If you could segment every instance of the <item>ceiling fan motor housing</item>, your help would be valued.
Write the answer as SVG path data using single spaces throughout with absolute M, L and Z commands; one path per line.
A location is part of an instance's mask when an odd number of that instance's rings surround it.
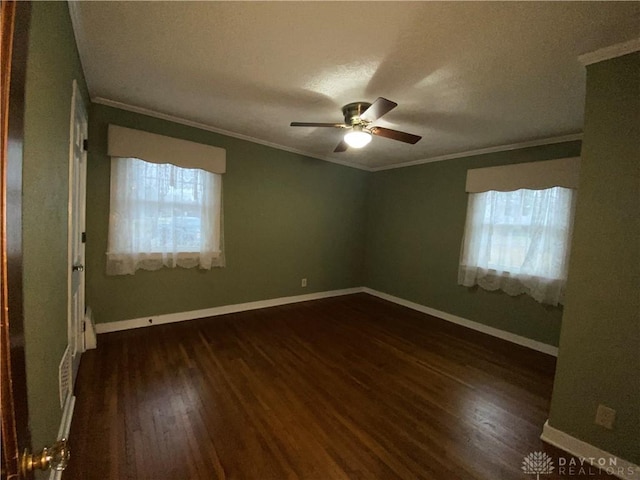
M 362 115 L 372 104 L 365 102 L 353 102 L 355 103 L 350 103 L 342 107 L 342 110 L 346 124 L 353 126 L 368 123 L 360 119 L 360 115 Z

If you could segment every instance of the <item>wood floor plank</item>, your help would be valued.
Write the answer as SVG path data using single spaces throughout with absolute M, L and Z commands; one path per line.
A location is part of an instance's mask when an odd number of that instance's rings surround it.
M 70 437 L 73 456 L 64 478 L 81 480 L 164 479 L 279 480 L 416 479 L 439 480 L 520 480 L 528 477 L 521 470 L 523 458 L 532 451 L 545 451 L 555 458 L 563 453 L 545 445 L 538 439 L 548 414 L 555 364 L 553 358 L 363 294 L 359 294 L 99 336 L 99 348 L 84 354 L 76 387 L 77 402 Z M 555 474 L 545 476 L 546 480 L 564 478 Z

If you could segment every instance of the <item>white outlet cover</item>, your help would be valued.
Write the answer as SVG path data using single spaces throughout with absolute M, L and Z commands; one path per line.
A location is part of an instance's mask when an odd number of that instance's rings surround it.
M 616 412 L 615 410 L 611 408 L 604 405 L 599 405 L 597 409 L 595 422 L 596 424 L 608 429 L 613 429 L 613 425 L 615 420 Z

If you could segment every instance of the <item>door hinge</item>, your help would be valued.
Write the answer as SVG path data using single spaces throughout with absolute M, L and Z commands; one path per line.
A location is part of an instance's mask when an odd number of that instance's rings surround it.
M 88 139 L 84 139 L 83 142 L 83 149 L 84 151 L 88 151 Z
M 86 332 L 86 323 L 88 322 L 84 321 L 83 321 L 82 325 L 83 333 Z
M 86 237 L 86 232 L 82 232 L 81 237 L 81 241 L 82 243 L 86 243 L 87 235 Z

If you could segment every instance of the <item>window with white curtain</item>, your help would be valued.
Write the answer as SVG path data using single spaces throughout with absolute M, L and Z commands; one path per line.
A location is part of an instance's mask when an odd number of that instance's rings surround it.
M 466 286 L 476 285 L 488 290 L 501 290 L 510 295 L 528 294 L 541 303 L 555 305 L 562 303 L 567 276 L 575 199 L 577 180 L 576 174 L 554 176 L 554 165 L 553 161 L 490 169 L 480 169 L 467 177 L 468 208 L 457 283 Z M 558 183 L 569 186 L 554 186 L 550 188 L 539 188 L 547 183 Z M 505 191 L 483 190 L 494 184 Z M 521 185 L 537 187 L 513 189 Z M 546 175 L 551 178 L 542 181 Z
M 222 265 L 221 230 L 221 176 L 203 170 L 182 168 L 174 165 L 150 163 L 139 159 L 113 157 L 111 163 L 111 188 L 107 267 L 107 274 L 132 274 L 138 269 L 154 270 L 164 267 L 199 267 L 205 269 Z
M 111 158 L 111 183 L 107 262 L 107 274 L 114 275 L 134 274 L 137 269 L 155 270 L 165 267 L 198 267 L 205 269 L 224 265 L 222 214 L 222 175 L 226 169 L 226 152 L 221 148 L 109 124 L 108 153 Z

